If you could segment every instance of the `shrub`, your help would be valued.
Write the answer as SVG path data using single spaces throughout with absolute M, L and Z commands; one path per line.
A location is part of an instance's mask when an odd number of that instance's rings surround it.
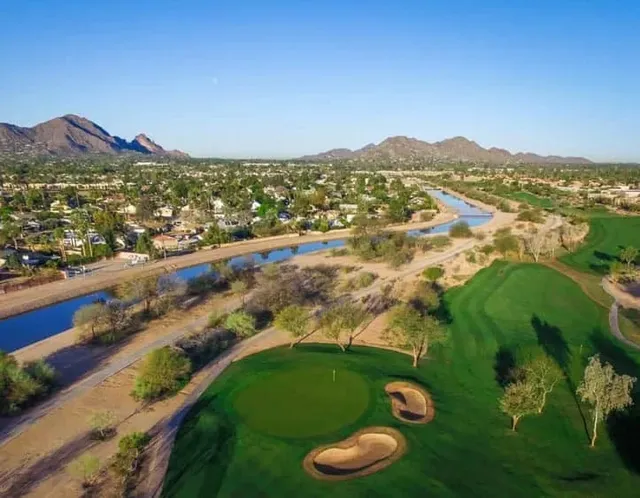
M 423 222 L 427 222 L 433 220 L 434 216 L 434 213 L 430 211 L 422 211 L 420 214 L 420 221 Z
M 449 231 L 449 236 L 455 238 L 468 238 L 474 236 L 470 228 L 468 223 L 465 221 L 459 221 L 452 225 Z
M 194 370 L 201 368 L 215 358 L 221 353 L 226 350 L 233 341 L 234 337 L 231 332 L 216 329 L 214 330 L 206 330 L 188 335 L 177 342 L 177 346 L 184 351 L 191 361 Z
M 489 255 L 493 253 L 494 252 L 496 248 L 492 245 L 490 244 L 488 244 L 483 246 L 479 249 L 481 253 L 485 255 Z
M 128 488 L 128 482 L 130 478 L 136 474 L 142 461 L 143 451 L 151 439 L 146 433 L 140 432 L 134 432 L 121 438 L 118 444 L 118 451 L 113 459 L 112 467 L 116 473 L 123 479 L 125 488 Z
M 432 267 L 429 267 L 422 271 L 422 275 L 426 280 L 434 282 L 443 276 L 444 272 L 443 268 L 436 266 Z
M 468 251 L 465 255 L 467 262 L 474 264 L 477 263 L 477 260 L 475 252 L 471 251 Z
M 116 418 L 114 413 L 110 411 L 95 412 L 90 418 L 89 423 L 92 429 L 92 437 L 97 440 L 106 440 L 115 433 Z
M 225 327 L 241 338 L 250 337 L 256 333 L 256 320 L 254 316 L 244 311 L 236 311 L 228 316 L 225 321 Z
M 16 413 L 39 397 L 43 396 L 49 392 L 55 380 L 55 370 L 42 360 L 26 364 L 22 369 L 14 357 L 0 351 L 0 414 L 5 415 Z
M 513 210 L 510 204 L 507 200 L 503 200 L 499 202 L 498 206 L 497 206 L 499 210 L 506 213 L 510 213 L 514 211 Z
M 450 245 L 451 245 L 451 240 L 448 236 L 444 235 L 439 235 L 430 238 L 431 243 L 433 248 L 439 249 L 444 248 Z
M 330 250 L 330 256 L 335 257 L 345 256 L 348 255 L 348 250 L 345 248 L 334 248 Z
M 485 240 L 486 236 L 487 235 L 483 232 L 478 232 L 473 235 L 475 239 L 481 241 Z
M 166 395 L 176 394 L 188 382 L 191 371 L 191 362 L 182 350 L 166 346 L 155 350 L 148 354 L 143 363 L 135 382 L 135 386 L 132 395 L 135 399 L 145 401 L 152 401 Z
M 83 455 L 72 462 L 69 467 L 69 471 L 72 475 L 81 480 L 82 486 L 86 488 L 93 486 L 96 482 L 100 468 L 100 460 L 95 455 Z
M 361 289 L 369 286 L 376 280 L 377 276 L 374 272 L 363 272 L 356 277 L 357 281 L 357 287 Z
M 524 210 L 519 213 L 517 217 L 517 221 L 532 222 L 538 224 L 543 223 L 544 219 L 540 211 L 532 210 Z
M 224 323 L 228 314 L 219 310 L 213 310 L 208 317 L 207 326 L 213 329 L 221 327 Z

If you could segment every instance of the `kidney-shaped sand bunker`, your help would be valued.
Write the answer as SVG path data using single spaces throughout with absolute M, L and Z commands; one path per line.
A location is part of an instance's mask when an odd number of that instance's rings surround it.
M 423 424 L 430 422 L 435 417 L 435 411 L 432 399 L 428 392 L 419 386 L 408 382 L 392 382 L 385 385 L 385 390 L 391 399 L 393 416 L 405 422 Z
M 339 442 L 321 446 L 311 451 L 305 458 L 303 462 L 304 469 L 315 478 L 326 480 L 344 480 L 369 475 L 385 468 L 400 458 L 406 450 L 406 441 L 403 435 L 397 430 L 387 427 L 370 427 L 358 431 L 351 436 Z

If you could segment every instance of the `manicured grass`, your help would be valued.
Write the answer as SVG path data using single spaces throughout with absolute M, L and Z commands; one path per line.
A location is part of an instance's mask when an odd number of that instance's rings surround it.
M 332 366 L 294 368 L 265 375 L 257 379 L 237 394 L 233 402 L 234 409 L 245 424 L 253 430 L 269 435 L 285 437 L 308 437 L 334 432 L 343 426 L 353 424 L 369 406 L 369 387 L 367 381 L 359 374 L 342 368 L 341 362 L 337 362 L 335 370 Z M 337 373 L 335 383 L 333 379 L 333 370 Z
M 555 205 L 553 200 L 549 198 L 545 197 L 540 197 L 534 194 L 527 192 L 515 192 L 517 193 L 510 194 L 509 197 L 514 200 L 527 203 L 533 206 L 541 208 L 551 208 Z
M 622 248 L 628 246 L 640 247 L 640 217 L 604 216 L 592 216 L 590 220 L 590 230 L 584 244 L 576 251 L 561 257 L 562 261 L 571 266 L 582 271 L 603 275 L 608 273 L 610 264 L 617 259 Z
M 573 497 L 636 496 L 640 485 L 640 454 L 637 443 L 640 438 L 640 415 L 637 408 L 602 427 L 597 447 L 589 450 L 585 422 L 589 420 L 588 408 L 577 402 L 574 393 L 588 357 L 597 351 L 619 371 L 640 375 L 640 355 L 613 339 L 607 327 L 607 311 L 587 297 L 572 280 L 546 266 L 499 262 L 482 271 L 466 285 L 449 291 L 444 298 L 451 317 L 449 345 L 430 351 L 430 358 L 413 370 L 409 357 L 394 352 L 360 347 L 345 355 L 331 345 L 304 345 L 293 350 L 282 348 L 266 351 L 233 364 L 202 396 L 178 434 L 166 480 L 165 495 L 171 497 L 407 497 L 542 496 Z M 276 437 L 252 428 L 237 410 L 237 400 L 260 379 L 297 369 L 323 372 L 331 368 L 352 372 L 367 380 L 370 391 L 369 407 L 354 421 L 319 437 Z M 352 481 L 328 482 L 314 480 L 302 470 L 302 459 L 315 446 L 342 439 L 358 429 L 373 425 L 386 425 L 402 431 L 408 441 L 408 454 L 380 473 Z M 551 395 L 543 415 L 523 418 L 517 433 L 510 432 L 508 418 L 498 410 L 501 372 L 523 348 L 544 348 L 559 364 L 568 376 Z M 384 384 L 401 378 L 420 383 L 432 394 L 436 409 L 435 420 L 424 426 L 403 424 L 392 416 Z M 263 396 L 264 406 L 254 405 L 253 410 L 271 411 L 269 396 Z

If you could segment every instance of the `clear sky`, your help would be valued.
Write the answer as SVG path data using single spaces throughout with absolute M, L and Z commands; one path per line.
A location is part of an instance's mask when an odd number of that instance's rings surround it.
M 195 156 L 288 157 L 339 147 L 356 148 L 392 135 L 410 135 L 430 142 L 461 134 L 486 146 L 504 147 L 514 151 L 582 155 L 598 160 L 640 160 L 640 1 L 628 0 L 441 0 L 323 0 L 212 0 L 200 2 L 172 0 L 95 2 L 84 0 L 0 0 L 0 120 L 27 126 L 68 112 L 83 115 L 126 139 L 142 131 L 167 148 L 180 148 Z

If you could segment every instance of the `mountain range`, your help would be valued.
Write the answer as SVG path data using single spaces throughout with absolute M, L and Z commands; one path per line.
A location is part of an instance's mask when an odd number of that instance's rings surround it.
M 456 137 L 432 143 L 404 136 L 396 136 L 387 138 L 378 144 L 369 144 L 360 149 L 354 150 L 342 148 L 334 149 L 315 155 L 304 156 L 299 160 L 322 162 L 345 160 L 360 160 L 367 161 L 384 160 L 396 162 L 411 161 L 447 161 L 504 164 L 514 163 L 519 164 L 592 164 L 590 160 L 583 157 L 544 156 L 532 153 L 517 153 L 513 154 L 507 150 L 493 147 L 488 149 L 483 148 L 479 144 L 464 137 Z
M 68 114 L 36 125 L 32 127 L 22 127 L 12 124 L 0 123 L 0 154 L 54 155 L 59 156 L 87 154 L 117 154 L 134 153 L 157 156 L 189 157 L 186 153 L 175 150 L 166 150 L 143 134 L 139 134 L 130 142 L 117 136 L 114 136 L 98 125 L 84 117 Z

